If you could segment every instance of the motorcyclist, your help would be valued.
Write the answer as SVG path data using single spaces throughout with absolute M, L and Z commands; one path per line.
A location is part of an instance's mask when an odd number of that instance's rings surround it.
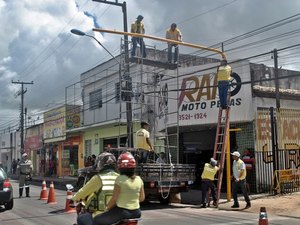
M 120 175 L 116 171 L 116 158 L 111 153 L 105 152 L 99 155 L 99 156 L 97 165 L 99 169 L 99 174 L 95 175 L 72 197 L 72 201 L 75 202 L 83 201 L 86 207 L 88 212 L 78 215 L 77 220 L 77 225 L 92 225 L 94 216 L 105 211 L 107 204 L 112 196 L 114 185 L 116 178 Z
M 129 152 L 125 152 L 120 155 L 118 159 L 118 168 L 120 175 L 116 180 L 114 189 L 112 197 L 107 205 L 107 211 L 101 214 L 94 217 L 93 225 L 109 225 L 114 224 L 124 219 L 128 219 L 137 218 L 141 217 L 140 203 L 145 199 L 144 186 L 143 182 L 141 178 L 135 174 L 136 163 L 134 157 Z

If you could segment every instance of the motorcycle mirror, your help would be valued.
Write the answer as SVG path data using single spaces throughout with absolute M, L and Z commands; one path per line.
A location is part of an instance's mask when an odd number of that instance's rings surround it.
M 69 184 L 66 184 L 66 187 L 68 191 L 70 191 L 74 189 L 73 185 Z

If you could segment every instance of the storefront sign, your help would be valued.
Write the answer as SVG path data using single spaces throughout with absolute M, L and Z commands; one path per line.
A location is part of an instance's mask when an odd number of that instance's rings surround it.
M 59 108 L 51 110 L 45 113 L 44 114 L 44 135 L 45 143 L 47 143 L 55 141 L 60 141 L 65 139 L 65 129 L 66 125 L 65 120 L 66 113 L 65 112 L 65 108 L 64 106 Z
M 157 109 L 158 117 L 162 121 L 158 122 L 159 130 L 164 128 L 164 122 L 168 124 L 176 122 L 178 118 L 180 125 L 215 124 L 217 121 L 220 104 L 218 93 L 217 81 L 216 76 L 217 64 L 209 64 L 200 66 L 190 67 L 180 70 L 178 76 L 180 76 L 178 86 L 177 83 L 176 78 L 161 81 L 159 93 L 159 101 Z M 234 75 L 232 81 L 232 85 L 231 90 L 232 96 L 230 100 L 230 122 L 250 121 L 253 120 L 253 114 L 251 88 L 249 83 L 241 85 L 241 82 L 250 81 L 250 67 L 248 61 L 231 65 Z M 189 74 L 183 77 L 182 74 Z

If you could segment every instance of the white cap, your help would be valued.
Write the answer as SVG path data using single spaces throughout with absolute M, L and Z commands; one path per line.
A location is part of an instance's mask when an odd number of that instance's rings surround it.
M 23 153 L 22 156 L 23 157 L 29 156 L 26 154 L 28 153 Z
M 212 159 L 211 157 L 210 162 L 213 166 L 216 166 L 217 165 L 217 161 L 213 158 Z
M 231 153 L 231 155 L 238 157 L 240 157 L 240 153 L 237 151 L 233 151 L 235 152 Z

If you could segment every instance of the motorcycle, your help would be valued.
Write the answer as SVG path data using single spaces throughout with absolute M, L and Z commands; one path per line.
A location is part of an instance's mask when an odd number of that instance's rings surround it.
M 91 213 L 83 201 L 80 201 L 76 202 L 70 201 L 70 207 L 76 209 L 77 216 L 87 213 Z M 140 218 L 135 218 L 131 219 L 124 219 L 112 225 L 134 225 L 138 224 L 138 221 L 142 219 Z M 71 184 L 67 184 L 66 186 L 69 191 L 73 190 L 74 188 Z M 73 225 L 77 225 L 75 222 Z

